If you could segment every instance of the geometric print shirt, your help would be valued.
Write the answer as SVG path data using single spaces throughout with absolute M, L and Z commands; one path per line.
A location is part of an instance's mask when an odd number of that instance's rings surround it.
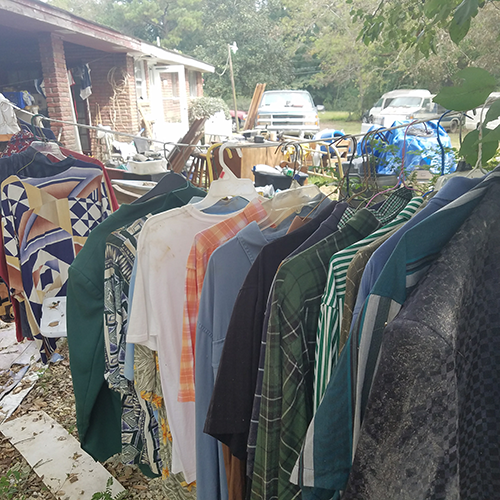
M 152 404 L 141 397 L 134 384 L 125 378 L 124 371 L 126 336 L 129 302 L 129 287 L 137 249 L 137 239 L 142 228 L 149 216 L 145 216 L 129 225 L 112 232 L 106 240 L 104 286 L 104 327 L 105 367 L 104 376 L 110 388 L 122 394 L 122 463 L 146 463 L 156 475 L 161 471 L 159 451 L 159 427 L 156 423 Z
M 48 361 L 55 348 L 55 340 L 42 337 L 39 328 L 44 297 L 65 296 L 69 267 L 84 244 L 90 231 L 110 215 L 111 210 L 102 171 L 99 166 L 89 165 L 85 167 L 72 167 L 53 176 L 41 178 L 20 178 L 14 174 L 1 183 L 1 208 L 3 239 L 11 289 L 18 300 L 25 302 L 30 327 L 40 350 L 43 363 Z
M 105 368 L 104 377 L 107 381 L 110 388 L 119 391 L 128 389 L 127 381 L 124 375 L 124 371 L 129 300 L 129 286 L 137 250 L 137 242 L 141 229 L 149 216 L 141 218 L 129 225 L 112 232 L 106 239 L 104 285 L 104 334 L 105 356 Z

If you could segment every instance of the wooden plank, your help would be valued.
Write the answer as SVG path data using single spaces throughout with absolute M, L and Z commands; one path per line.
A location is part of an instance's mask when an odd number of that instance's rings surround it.
M 108 479 L 112 477 L 106 469 L 83 450 L 77 440 L 72 436 L 58 423 L 42 410 L 24 415 L 8 422 L 3 423 L 0 430 L 11 442 L 22 455 L 52 493 L 59 499 L 88 500 L 97 492 L 105 491 Z M 111 488 L 113 499 L 117 494 L 125 491 L 123 487 L 117 480 L 113 480 Z
M 170 153 L 167 158 L 169 165 L 169 169 L 177 173 L 180 173 L 184 167 L 189 157 L 194 150 L 203 133 L 202 129 L 207 119 L 203 118 L 195 120 L 184 137 L 180 141 L 181 144 L 187 144 L 190 146 L 176 146 Z
M 245 120 L 245 125 L 243 130 L 250 130 L 254 128 L 260 102 L 262 98 L 262 95 L 266 86 L 265 82 L 264 84 L 258 83 L 255 88 L 251 103 L 249 109 L 246 121 Z

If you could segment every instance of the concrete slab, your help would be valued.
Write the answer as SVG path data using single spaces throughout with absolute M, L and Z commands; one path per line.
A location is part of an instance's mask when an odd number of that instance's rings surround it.
M 36 411 L 4 423 L 0 426 L 0 430 L 23 456 L 48 488 L 58 499 L 69 500 L 89 500 L 95 492 L 105 491 L 108 479 L 112 477 L 104 467 L 82 450 L 78 441 L 72 436 L 58 423 L 43 411 Z M 113 496 L 125 490 L 119 482 L 113 479 L 112 490 Z

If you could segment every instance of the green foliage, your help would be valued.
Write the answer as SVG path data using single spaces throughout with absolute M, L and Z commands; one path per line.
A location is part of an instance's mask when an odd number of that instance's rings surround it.
M 191 99 L 188 110 L 190 123 L 197 119 L 204 118 L 209 118 L 219 111 L 223 111 L 227 120 L 231 118 L 228 106 L 222 98 L 202 97 Z
M 483 124 L 485 125 L 489 122 L 496 120 L 500 115 L 500 100 L 498 100 L 493 102 L 486 114 Z
M 291 82 L 291 68 L 290 61 L 281 36 L 280 24 L 276 19 L 280 15 L 275 2 L 270 2 L 258 4 L 241 0 L 204 0 L 203 17 L 204 29 L 201 43 L 196 48 L 193 55 L 215 66 L 216 74 L 205 74 L 205 94 L 230 99 L 231 95 L 230 73 L 228 66 L 228 45 L 236 42 L 238 50 L 232 57 L 236 90 L 237 95 L 252 96 L 256 83 L 267 83 L 267 90 L 289 87 Z
M 452 109 L 458 111 L 467 111 L 482 105 L 486 100 L 489 95 L 496 87 L 496 80 L 488 71 L 478 68 L 470 67 L 458 72 L 455 76 L 455 80 L 462 80 L 461 84 L 450 87 L 443 87 L 433 100 L 447 109 Z
M 30 471 L 30 467 L 17 463 L 12 466 L 6 473 L 6 474 L 0 477 L 0 499 L 10 500 L 17 497 L 21 500 L 24 500 L 26 497 L 23 493 L 29 477 Z
M 129 493 L 126 491 L 119 493 L 115 496 L 112 495 L 112 489 L 113 479 L 114 478 L 110 477 L 107 482 L 105 491 L 101 492 L 97 492 L 92 495 L 91 500 L 122 500 L 126 498 Z
M 474 130 L 465 136 L 464 140 L 460 149 L 460 154 L 467 162 L 473 166 L 477 164 L 479 157 L 479 130 Z M 486 165 L 489 160 L 494 157 L 497 151 L 499 142 L 498 139 L 498 132 L 491 136 L 490 141 L 485 142 L 484 139 L 495 131 L 489 131 L 485 128 L 483 128 L 483 133 L 486 137 L 483 138 L 481 149 L 481 165 Z

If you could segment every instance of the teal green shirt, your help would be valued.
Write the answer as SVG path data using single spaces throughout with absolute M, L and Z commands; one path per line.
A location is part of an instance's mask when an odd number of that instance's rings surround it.
M 185 205 L 194 196 L 204 196 L 206 193 L 186 182 L 186 186 L 142 203 L 124 205 L 91 232 L 84 246 L 70 266 L 67 288 L 67 332 L 74 392 L 75 396 L 78 432 L 82 448 L 97 460 L 102 461 L 121 451 L 121 417 L 122 413 L 120 395 L 110 389 L 104 379 L 105 362 L 103 317 L 104 313 L 104 280 L 106 239 L 110 233 L 150 213 L 154 214 Z

